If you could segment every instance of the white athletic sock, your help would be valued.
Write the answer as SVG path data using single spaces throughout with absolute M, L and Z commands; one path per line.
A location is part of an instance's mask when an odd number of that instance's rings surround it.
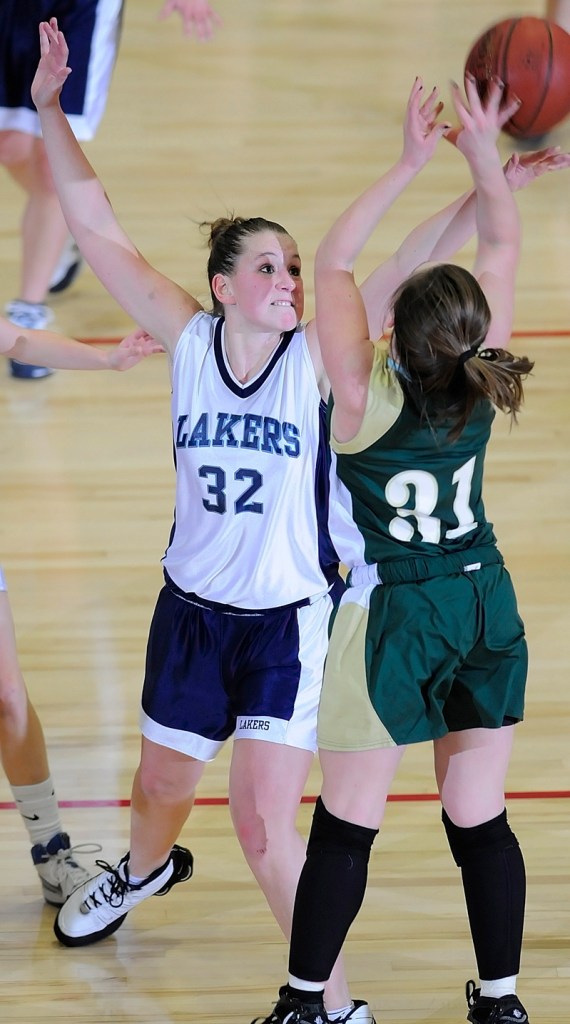
M 29 835 L 32 845 L 40 843 L 45 846 L 56 834 L 63 832 L 53 781 L 50 776 L 43 782 L 34 785 L 20 786 L 11 786 L 12 793 L 18 810 L 23 820 Z
M 511 977 L 487 981 L 480 978 L 481 996 L 498 999 L 506 995 L 516 994 L 517 975 Z
M 288 983 L 291 987 L 302 991 L 313 992 L 321 992 L 324 986 L 324 982 L 311 982 L 300 979 L 290 974 L 289 976 Z

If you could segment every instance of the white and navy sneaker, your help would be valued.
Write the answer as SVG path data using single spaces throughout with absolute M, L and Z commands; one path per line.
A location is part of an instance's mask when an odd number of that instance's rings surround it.
M 89 872 L 76 861 L 74 855 L 74 850 L 71 846 L 69 836 L 65 833 L 57 833 L 46 845 L 38 844 L 34 845 L 31 850 L 32 859 L 41 881 L 45 901 L 49 904 L 55 906 L 62 906 L 74 890 L 89 880 L 90 876 Z
M 475 982 L 471 980 L 466 983 L 466 995 L 468 1006 L 467 1020 L 473 1024 L 529 1024 L 529 1019 L 526 1011 L 515 994 L 508 995 L 498 998 L 480 996 L 480 988 L 475 987 Z
M 54 924 L 54 931 L 59 941 L 66 946 L 83 946 L 97 942 L 114 933 L 123 922 L 129 911 L 149 896 L 166 894 L 176 884 L 190 878 L 193 871 L 193 857 L 188 849 L 175 844 L 165 865 L 156 870 L 140 883 L 134 884 L 129 882 L 128 852 L 114 868 L 104 861 L 96 861 L 97 865 L 104 870 L 74 891 L 59 911 Z
M 5 311 L 8 318 L 11 322 L 25 330 L 37 329 L 42 330 L 46 328 L 54 317 L 49 307 L 41 303 L 31 303 L 16 298 L 6 306 Z M 11 376 L 20 379 L 39 379 L 52 375 L 54 371 L 49 368 L 20 362 L 10 358 L 9 363 Z
M 67 289 L 74 281 L 78 275 L 83 265 L 83 260 L 77 244 L 73 238 L 69 236 L 66 241 L 62 251 L 57 265 L 53 273 L 48 290 L 50 294 L 54 294 L 59 293 Z

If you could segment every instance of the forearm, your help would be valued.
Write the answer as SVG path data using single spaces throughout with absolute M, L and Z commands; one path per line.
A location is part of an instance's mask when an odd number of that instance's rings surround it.
M 58 102 L 38 110 L 42 128 L 43 138 L 60 203 L 70 230 L 83 250 L 90 234 L 111 235 L 117 224 L 111 206 L 100 181 L 76 139 Z
M 54 369 L 83 370 L 101 370 L 110 368 L 109 355 L 107 351 L 95 347 L 48 331 L 29 331 L 25 333 L 16 328 L 16 337 L 12 346 L 6 353 L 12 358 L 25 363 L 48 366 Z
M 356 199 L 335 222 L 322 241 L 317 252 L 316 263 L 321 266 L 329 266 L 352 271 L 356 259 L 372 234 L 381 219 L 410 182 L 415 178 L 420 168 L 399 160 L 390 170 Z
M 494 152 L 469 161 L 471 171 L 476 191 L 476 225 L 479 245 L 489 247 L 518 245 L 520 240 L 520 225 L 518 209 L 513 194 L 507 182 L 498 152 Z

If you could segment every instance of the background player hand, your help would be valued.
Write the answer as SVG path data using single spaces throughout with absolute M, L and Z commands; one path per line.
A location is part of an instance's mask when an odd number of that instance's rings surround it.
M 552 171 L 564 169 L 570 167 L 570 153 L 561 152 L 559 147 L 550 147 L 542 150 L 524 154 L 514 153 L 506 163 L 504 169 L 505 176 L 512 192 L 522 189 L 544 174 Z
M 408 103 L 404 123 L 404 143 L 403 158 L 405 162 L 416 168 L 421 168 L 432 156 L 440 139 L 451 127 L 448 123 L 438 123 L 437 119 L 443 108 L 443 103 L 438 100 L 438 90 L 434 87 L 426 99 L 422 80 L 418 77 L 413 84 Z
M 164 352 L 164 348 L 151 336 L 143 330 L 138 328 L 125 337 L 109 354 L 109 368 L 119 371 L 124 371 L 130 369 L 152 354 Z
M 32 99 L 37 109 L 49 106 L 57 99 L 66 80 L 71 72 L 71 68 L 67 67 L 68 49 L 63 33 L 58 30 L 57 19 L 53 18 L 48 22 L 42 22 L 39 27 L 41 56 L 31 88 Z
M 166 0 L 159 14 L 159 19 L 163 20 L 176 11 L 180 14 L 183 24 L 183 31 L 186 36 L 193 36 L 200 41 L 207 41 L 213 36 L 217 28 L 221 27 L 223 21 L 205 0 Z

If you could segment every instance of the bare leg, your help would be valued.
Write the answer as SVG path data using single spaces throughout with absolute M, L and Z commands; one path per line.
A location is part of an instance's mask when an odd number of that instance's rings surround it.
M 0 133 L 0 159 L 16 183 L 23 189 L 27 197 L 22 220 L 22 253 L 20 285 L 18 298 L 31 303 L 43 303 L 47 294 L 51 278 L 68 234 L 67 228 L 55 189 L 46 155 L 43 141 L 19 132 L 5 131 Z
M 133 781 L 131 811 L 130 871 L 133 876 L 143 878 L 165 863 L 191 811 L 194 801 L 196 787 L 204 771 L 204 764 L 177 751 L 156 744 L 142 737 L 141 760 Z
M 9 782 L 13 786 L 24 786 L 37 784 L 47 779 L 50 774 L 43 731 L 37 715 L 29 699 L 18 661 L 13 620 L 7 593 L 0 591 L 0 757 Z
M 514 728 L 510 726 L 500 729 L 476 729 L 450 733 L 434 742 L 435 773 L 443 807 L 453 822 L 463 828 L 475 826 L 499 815 L 504 809 L 504 790 L 507 771 L 513 743 Z
M 230 773 L 230 807 L 237 836 L 247 861 L 285 937 L 290 938 L 293 909 L 298 880 L 305 860 L 306 844 L 296 828 L 297 813 L 313 757 L 308 751 L 261 741 L 235 740 Z M 351 1001 L 342 961 L 339 956 L 325 989 L 325 998 L 329 1011 L 346 1005 Z

